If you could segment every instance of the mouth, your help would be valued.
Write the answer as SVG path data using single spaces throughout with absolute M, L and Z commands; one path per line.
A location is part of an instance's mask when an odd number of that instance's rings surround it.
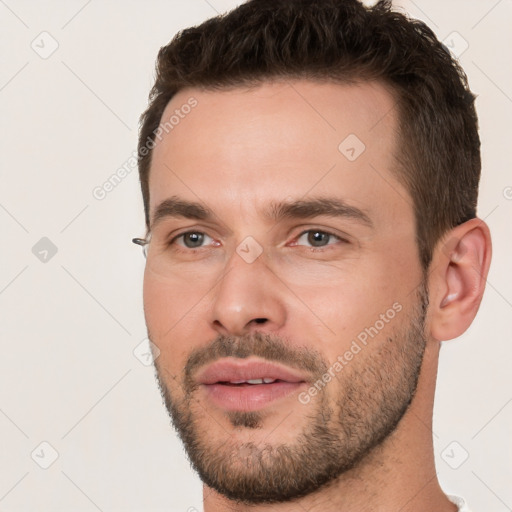
M 218 382 L 214 384 L 219 384 L 235 386 L 251 385 L 270 384 L 276 382 L 286 382 L 279 379 L 276 379 L 264 377 L 264 378 L 253 379 L 245 380 L 234 381 Z
M 243 360 L 232 358 L 225 358 L 214 363 L 201 370 L 196 378 L 203 389 L 207 399 L 220 408 L 227 411 L 253 411 L 261 409 L 278 400 L 286 398 L 306 385 L 308 377 L 292 369 L 282 365 L 266 361 L 253 359 Z

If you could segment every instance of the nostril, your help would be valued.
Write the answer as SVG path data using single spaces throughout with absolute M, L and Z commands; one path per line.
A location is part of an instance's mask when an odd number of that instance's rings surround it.
M 253 320 L 255 323 L 260 324 L 266 323 L 268 320 L 265 318 L 257 318 Z

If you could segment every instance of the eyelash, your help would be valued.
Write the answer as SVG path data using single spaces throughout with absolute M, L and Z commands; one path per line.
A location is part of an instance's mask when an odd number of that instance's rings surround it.
M 299 245 L 296 242 L 305 235 L 309 233 L 316 232 L 324 234 L 335 239 L 344 244 L 350 243 L 348 240 L 327 230 L 315 228 L 311 228 L 301 232 L 298 236 L 295 237 L 291 243 L 296 247 L 305 247 L 315 252 L 328 250 L 332 244 L 330 243 L 324 246 L 318 246 L 320 247 Z M 202 246 L 195 248 L 189 248 L 180 244 L 176 244 L 176 241 L 188 234 L 192 233 L 205 235 L 215 241 L 212 237 L 201 231 L 190 230 L 181 233 L 175 236 L 166 245 L 178 247 L 174 250 L 185 252 L 197 252 L 205 249 L 209 246 Z

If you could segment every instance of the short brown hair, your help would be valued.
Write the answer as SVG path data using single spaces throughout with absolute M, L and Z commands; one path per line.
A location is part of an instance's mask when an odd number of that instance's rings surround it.
M 200 25 L 181 31 L 158 53 L 156 80 L 149 97 L 149 108 L 142 114 L 139 141 L 139 171 L 145 211 L 146 226 L 149 231 L 149 174 L 152 156 L 147 141 L 153 141 L 166 105 L 178 91 L 190 87 L 212 90 L 257 84 L 272 80 L 300 78 L 346 83 L 364 80 L 378 80 L 392 90 L 397 103 L 399 130 L 397 177 L 410 193 L 414 204 L 418 248 L 423 269 L 428 268 L 435 245 L 447 230 L 476 216 L 476 207 L 480 174 L 480 143 L 473 95 L 469 89 L 465 73 L 425 24 L 392 10 L 390 0 L 381 0 L 373 7 L 366 7 L 357 0 L 250 0 L 226 14 L 209 19 Z

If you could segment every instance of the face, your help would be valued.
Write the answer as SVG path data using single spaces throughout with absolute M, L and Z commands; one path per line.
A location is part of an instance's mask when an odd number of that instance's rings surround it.
M 346 85 L 298 81 L 219 91 L 183 90 L 172 99 L 161 119 L 164 124 L 178 109 L 182 114 L 155 146 L 149 180 L 151 231 L 144 282 L 144 305 L 149 337 L 161 352 L 155 361 L 158 380 L 170 415 L 194 466 L 206 484 L 226 497 L 250 503 L 285 501 L 311 493 L 361 463 L 397 426 L 414 394 L 425 345 L 424 330 L 426 296 L 416 243 L 412 198 L 394 176 L 397 120 L 392 96 L 379 84 Z M 182 106 L 195 103 L 193 110 Z

